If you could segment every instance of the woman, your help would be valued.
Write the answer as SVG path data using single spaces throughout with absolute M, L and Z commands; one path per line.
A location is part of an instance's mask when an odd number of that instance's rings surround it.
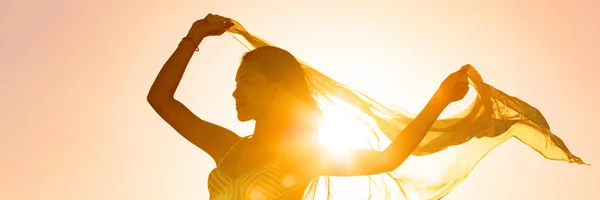
M 462 99 L 468 91 L 468 83 L 459 80 L 466 80 L 466 70 L 460 70 L 448 76 L 423 110 L 409 126 L 384 151 L 364 150 L 352 152 L 351 159 L 336 159 L 316 143 L 316 125 L 319 109 L 309 90 L 304 73 L 298 61 L 290 54 L 284 50 L 274 47 L 265 46 L 247 53 L 243 58 L 236 77 L 237 89 L 232 93 L 235 99 L 238 119 L 242 121 L 255 120 L 256 126 L 253 135 L 247 138 L 242 138 L 227 129 L 200 119 L 182 104 L 174 98 L 174 94 L 189 61 L 197 46 L 205 37 L 221 35 L 234 24 L 229 19 L 216 15 L 209 14 L 206 18 L 195 22 L 189 32 L 159 73 L 148 95 L 148 101 L 160 116 L 184 137 L 210 155 L 217 164 L 217 168 L 210 174 L 209 183 L 211 198 L 242 199 L 250 198 L 252 194 L 277 198 L 286 196 L 290 199 L 301 199 L 310 181 L 319 176 L 357 176 L 384 173 L 397 168 L 415 149 L 441 113 L 452 102 Z
M 218 166 L 210 173 L 208 185 L 211 199 L 302 199 L 306 189 L 314 193 L 319 176 L 358 176 L 378 174 L 391 171 L 399 167 L 416 149 L 430 130 L 443 110 L 451 103 L 462 99 L 469 89 L 467 80 L 469 68 L 465 67 L 453 73 L 446 78 L 421 112 L 401 129 L 388 129 L 398 131 L 393 134 L 391 145 L 381 151 L 373 150 L 357 150 L 350 153 L 350 159 L 340 159 L 330 153 L 318 144 L 316 136 L 317 122 L 322 113 L 312 88 L 315 83 L 308 82 L 308 73 L 315 73 L 302 68 L 302 64 L 287 51 L 273 46 L 261 46 L 244 55 L 236 76 L 237 87 L 233 93 L 236 103 L 237 117 L 242 122 L 252 120 L 256 122 L 254 133 L 248 137 L 241 137 L 229 130 L 199 118 L 174 97 L 175 91 L 194 52 L 206 37 L 221 35 L 234 25 L 233 20 L 216 15 L 209 14 L 204 19 L 196 21 L 159 73 L 149 92 L 147 100 L 156 112 L 179 133 L 188 140 L 210 155 Z M 448 146 L 463 143 L 449 140 Z M 363 112 L 373 114 L 367 109 L 361 108 Z M 385 125 L 381 124 L 380 128 L 385 129 Z M 368 105 L 374 108 L 374 103 Z

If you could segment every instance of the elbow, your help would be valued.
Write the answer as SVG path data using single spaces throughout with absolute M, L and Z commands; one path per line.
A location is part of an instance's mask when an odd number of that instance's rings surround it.
M 153 97 L 149 95 L 148 97 L 147 95 L 147 101 L 151 107 L 155 109 L 161 105 L 160 101 L 156 98 Z
M 388 153 L 384 167 L 386 172 L 392 171 L 400 167 L 402 163 L 406 160 L 406 158 L 405 156 L 401 156 L 397 154 L 390 154 Z
M 384 171 L 389 172 L 394 170 L 398 168 L 399 168 L 402 163 L 403 162 L 399 162 L 391 160 L 390 163 L 389 161 L 385 167 Z
M 159 100 L 159 99 L 156 94 L 153 94 L 153 92 L 149 92 L 147 96 L 146 97 L 147 102 L 151 105 L 155 104 L 160 101 Z
M 168 103 L 170 101 L 174 99 L 165 97 L 165 95 L 158 95 L 152 92 L 150 92 L 147 96 L 147 101 L 152 107 L 156 109 L 157 108 Z

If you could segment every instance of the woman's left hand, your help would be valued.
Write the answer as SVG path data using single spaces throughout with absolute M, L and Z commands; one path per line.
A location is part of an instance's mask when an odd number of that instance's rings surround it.
M 464 98 L 469 90 L 468 73 L 468 67 L 464 67 L 459 70 L 451 74 L 443 81 L 438 89 L 435 94 L 434 97 L 442 103 L 449 104 L 453 102 L 458 101 Z

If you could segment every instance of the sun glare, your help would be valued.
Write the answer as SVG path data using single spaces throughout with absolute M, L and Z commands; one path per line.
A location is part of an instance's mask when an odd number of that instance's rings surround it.
M 338 153 L 343 153 L 353 149 L 365 149 L 370 147 L 368 138 L 372 133 L 369 128 L 369 127 L 359 120 L 348 115 L 349 110 L 340 105 L 337 101 L 335 106 L 330 104 L 324 108 L 324 117 L 320 120 L 319 127 L 319 142 L 327 147 L 330 151 Z

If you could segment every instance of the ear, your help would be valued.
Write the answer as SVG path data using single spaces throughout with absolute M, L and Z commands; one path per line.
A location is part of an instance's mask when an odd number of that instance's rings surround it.
M 269 91 L 272 95 L 276 96 L 280 97 L 279 96 L 283 95 L 284 91 L 283 88 L 280 83 L 272 83 L 270 86 L 270 91 Z
M 273 102 L 274 103 L 280 103 L 285 102 L 287 98 L 286 99 L 287 94 L 286 90 L 278 83 L 273 83 L 269 88 L 269 92 L 270 98 Z
M 278 88 L 275 84 L 267 84 L 264 91 L 265 91 L 265 100 L 273 102 L 274 101 L 278 98 L 280 92 Z

